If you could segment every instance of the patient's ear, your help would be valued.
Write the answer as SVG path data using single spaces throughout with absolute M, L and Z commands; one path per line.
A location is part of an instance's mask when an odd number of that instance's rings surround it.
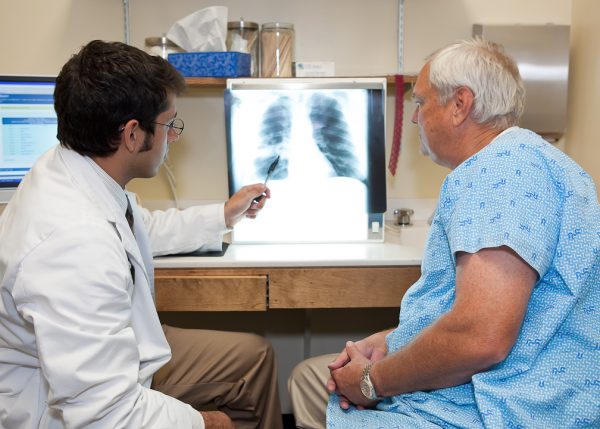
M 462 86 L 457 89 L 452 99 L 452 116 L 453 124 L 457 126 L 461 125 L 469 116 L 473 107 L 474 99 L 474 95 L 471 89 L 465 86 Z

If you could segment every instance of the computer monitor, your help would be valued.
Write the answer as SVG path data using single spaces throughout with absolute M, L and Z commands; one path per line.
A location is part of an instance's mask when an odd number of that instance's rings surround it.
M 55 78 L 47 76 L 0 76 L 0 203 L 6 203 L 10 198 L 25 175 L 39 156 L 51 147 L 58 143 L 57 137 L 57 120 L 53 100 Z
M 292 79 L 279 78 L 275 79 L 229 79 L 225 93 L 226 134 L 228 151 L 229 190 L 231 195 L 247 184 L 265 181 L 269 167 L 278 155 L 280 160 L 270 176 L 268 185 L 273 195 L 257 219 L 239 223 L 231 234 L 234 243 L 365 242 L 383 240 L 383 220 L 386 207 L 385 146 L 385 97 L 387 82 L 385 78 L 308 78 Z

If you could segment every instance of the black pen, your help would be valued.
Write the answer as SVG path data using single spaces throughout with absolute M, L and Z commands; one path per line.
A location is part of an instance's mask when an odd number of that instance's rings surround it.
M 275 169 L 279 161 L 280 157 L 279 154 L 270 165 L 268 169 L 266 179 L 265 177 L 264 185 L 266 185 L 272 173 Z M 264 192 L 263 194 L 257 197 L 252 201 L 255 203 L 259 203 L 266 195 Z

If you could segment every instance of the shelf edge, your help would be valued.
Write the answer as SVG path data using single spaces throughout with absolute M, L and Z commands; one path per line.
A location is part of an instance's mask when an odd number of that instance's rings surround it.
M 227 78 L 203 77 L 188 77 L 184 79 L 189 88 L 225 88 Z M 404 75 L 404 82 L 405 86 L 414 84 L 416 81 L 416 75 Z M 387 82 L 388 86 L 395 86 L 395 75 L 386 75 Z

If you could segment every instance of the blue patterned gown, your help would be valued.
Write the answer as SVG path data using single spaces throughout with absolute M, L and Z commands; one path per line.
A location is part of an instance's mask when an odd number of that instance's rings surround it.
M 408 343 L 422 330 L 452 308 L 454 297 L 456 276 L 454 256 L 459 251 L 472 253 L 482 249 L 505 245 L 513 249 L 538 272 L 540 278 L 533 291 L 520 335 L 505 361 L 473 377 L 470 383 L 450 388 L 399 395 L 388 398 L 378 404 L 377 410 L 340 410 L 337 395 L 331 396 L 327 412 L 327 427 L 333 429 L 370 428 L 600 428 L 600 213 L 593 181 L 576 163 L 532 132 L 514 127 L 505 131 L 490 144 L 452 171 L 443 183 L 435 216 L 425 249 L 421 277 L 408 291 L 402 301 L 399 325 L 386 339 L 389 352 L 394 353 Z

